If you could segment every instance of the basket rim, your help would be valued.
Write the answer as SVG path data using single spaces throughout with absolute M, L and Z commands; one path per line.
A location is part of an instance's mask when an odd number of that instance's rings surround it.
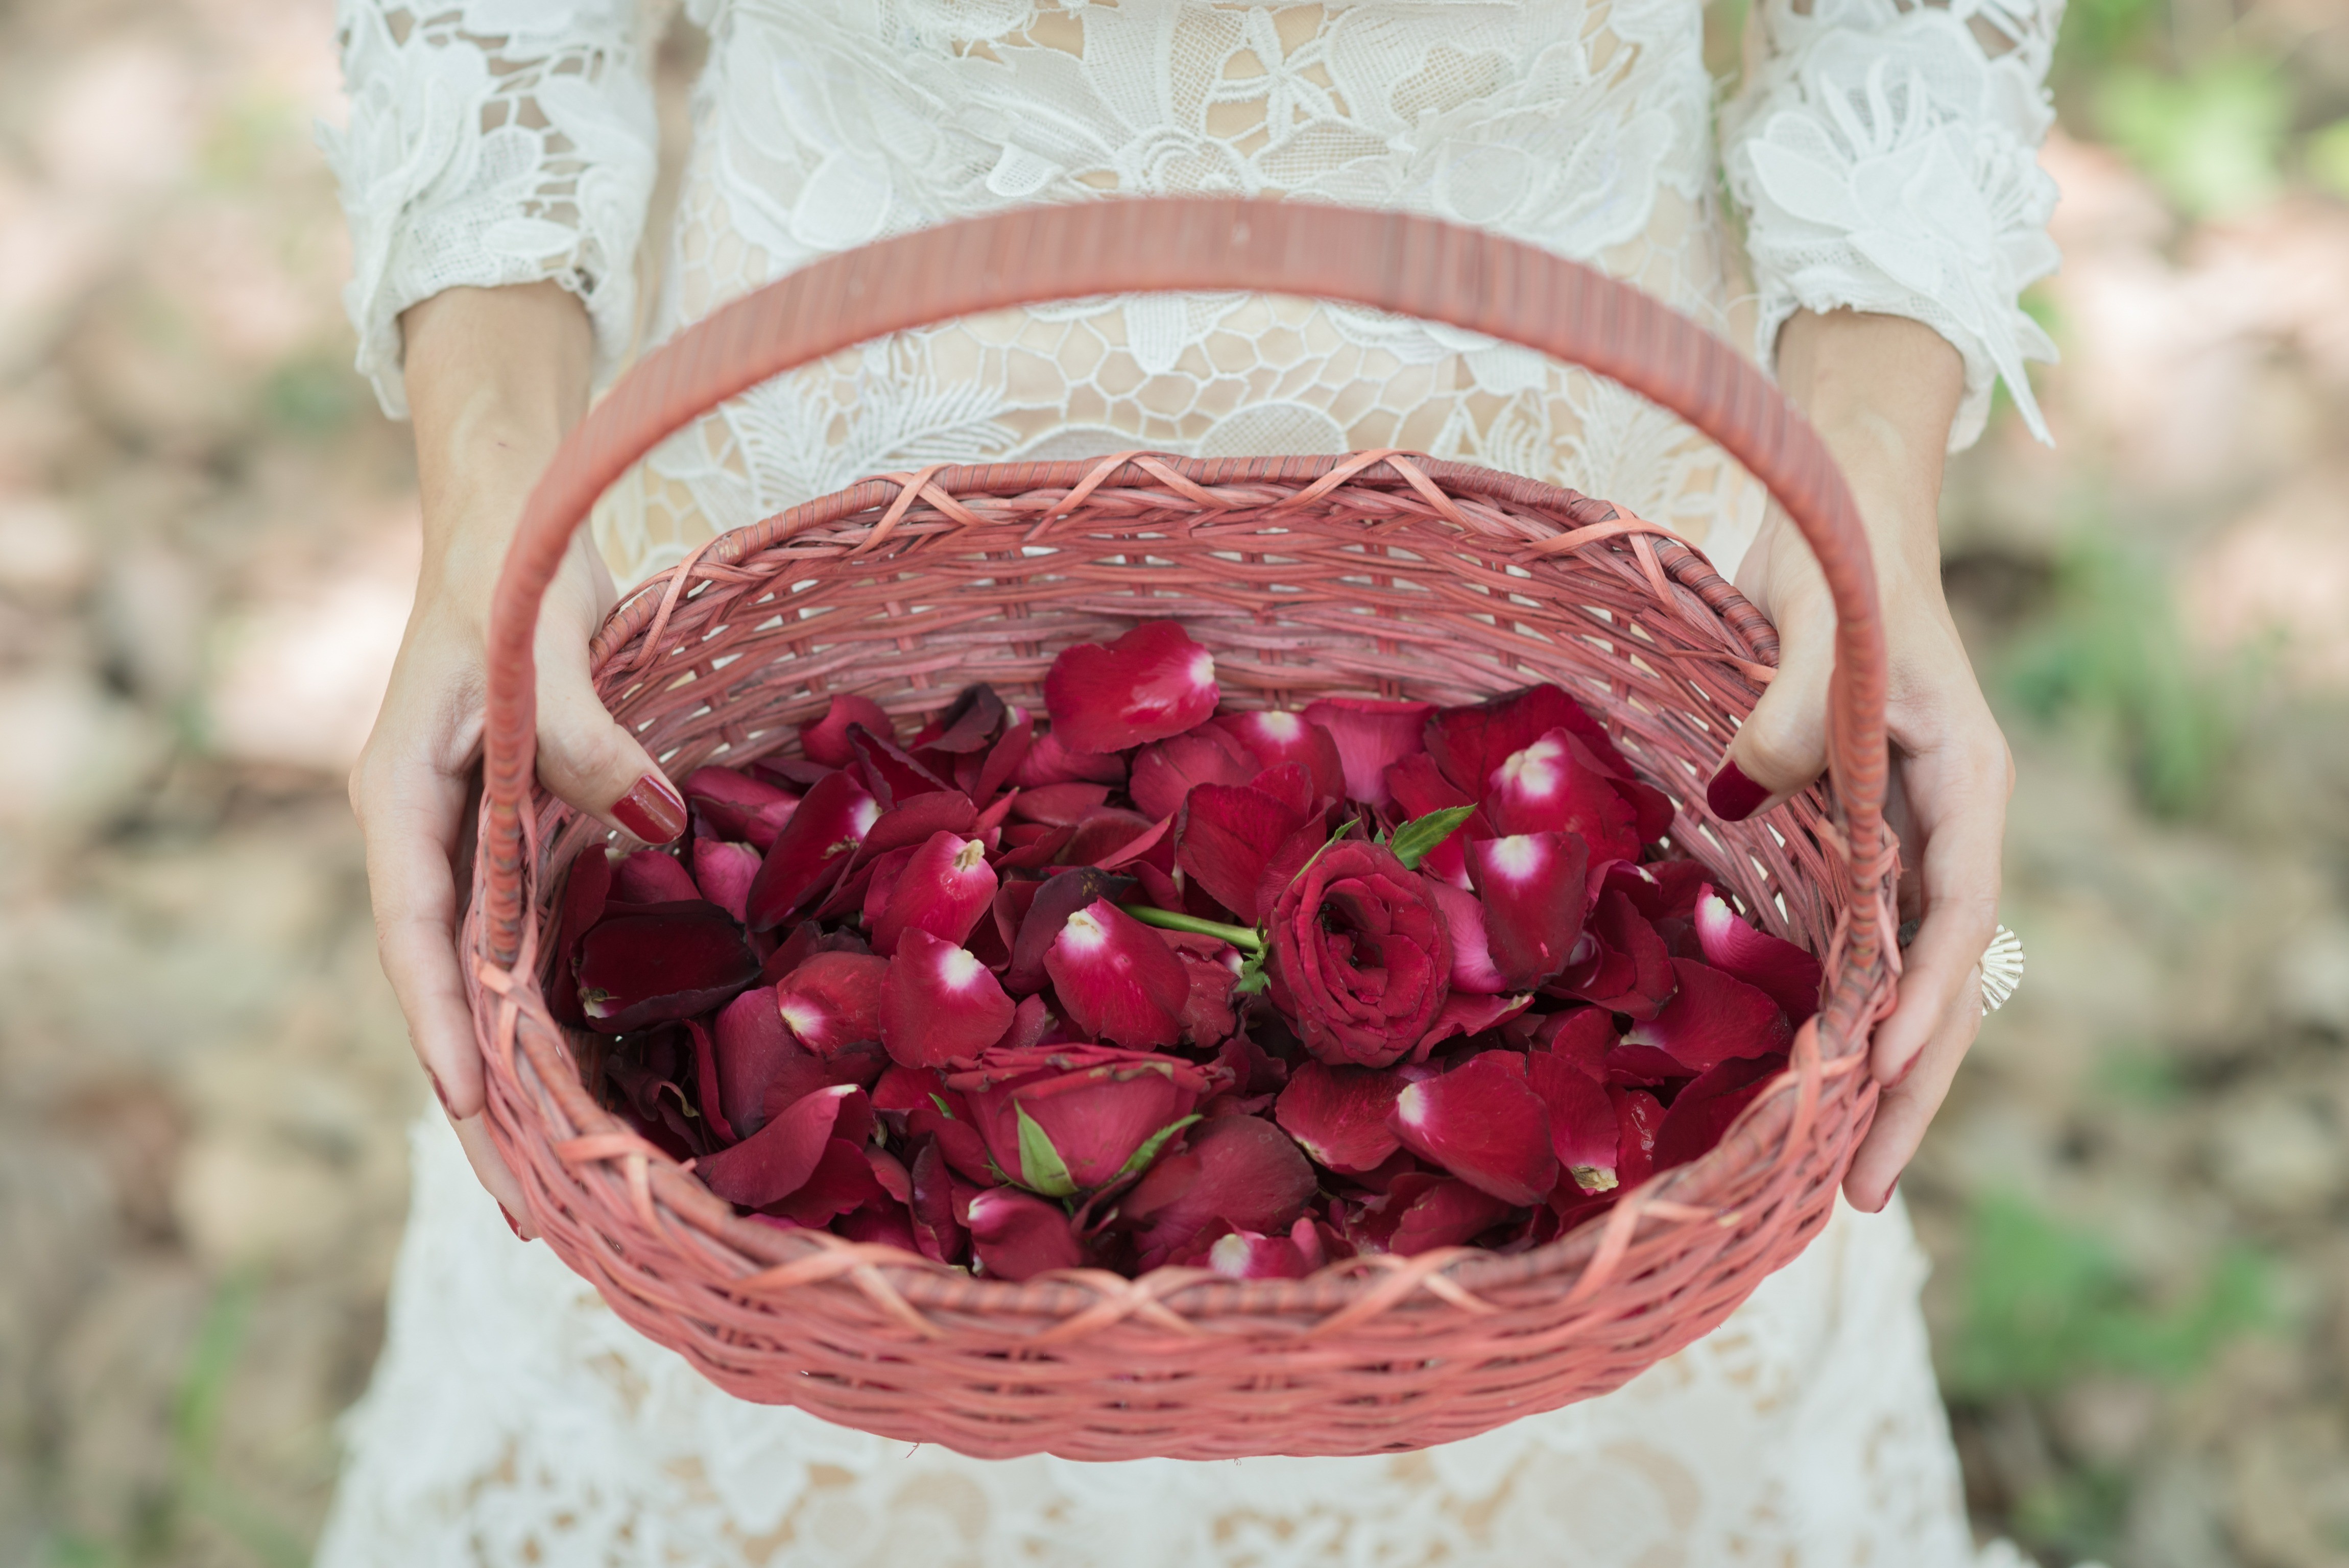
M 849 1274 L 870 1295 L 877 1284 L 903 1305 L 998 1320 L 1144 1317 L 1200 1331 L 1190 1320 L 1340 1315 L 1375 1298 L 1433 1297 L 1471 1312 L 1496 1310 L 1474 1295 L 1581 1267 L 1581 1276 L 1558 1300 L 1567 1305 L 1604 1289 L 1602 1257 L 1619 1257 L 1643 1222 L 1735 1225 L 1742 1214 L 1699 1206 L 1728 1174 L 1765 1166 L 1802 1135 L 1829 1092 L 1855 1092 L 1872 1105 L 1873 1084 L 1837 1088 L 1865 1060 L 1864 1049 L 1828 1026 L 1826 1009 L 1803 1031 L 1788 1068 L 1774 1077 L 1714 1149 L 1696 1161 L 1656 1174 L 1595 1217 L 1542 1245 L 1510 1254 L 1461 1246 L 1415 1255 L 1337 1260 L 1302 1279 L 1235 1281 L 1206 1270 L 1163 1267 L 1133 1279 L 1100 1270 L 1066 1271 L 1018 1282 L 985 1279 L 884 1243 L 854 1243 L 823 1231 L 782 1231 L 735 1214 L 678 1161 L 639 1140 L 593 1099 L 555 1044 L 564 1032 L 546 1011 L 532 953 L 523 954 L 501 987 L 538 1084 L 595 1143 L 627 1142 L 586 1159 L 645 1159 L 644 1179 L 670 1210 L 706 1237 L 766 1266 L 737 1277 L 733 1286 L 759 1295 Z M 639 634 L 655 643 L 679 600 L 741 576 L 740 562 L 804 533 L 886 507 L 858 549 L 874 547 L 916 498 L 985 511 L 989 502 L 1063 500 L 1077 487 L 1164 493 L 1170 480 L 1211 492 L 1237 486 L 1344 484 L 1395 491 L 1424 484 L 1541 519 L 1583 539 L 1548 552 L 1570 555 L 1595 549 L 1638 557 L 1699 597 L 1759 665 L 1775 665 L 1776 638 L 1768 623 L 1693 545 L 1615 505 L 1557 486 L 1468 463 L 1381 451 L 1334 456 L 1205 459 L 1142 452 L 1041 463 L 947 465 L 874 478 L 717 536 L 678 564 L 631 589 L 595 635 L 592 665 L 599 676 Z M 1868 985 L 1848 951 L 1833 954 L 1836 999 L 1856 977 L 1857 1017 L 1867 1018 L 1890 980 L 1887 970 Z M 533 882 L 556 846 L 542 829 L 524 862 Z M 485 957 L 478 899 L 466 914 L 468 952 Z M 1823 818 L 1833 804 L 1832 784 L 1825 779 L 1807 792 Z M 1235 506 L 1261 506 L 1260 499 L 1216 495 Z M 541 811 L 553 799 L 531 780 Z M 557 828 L 570 809 L 552 801 Z

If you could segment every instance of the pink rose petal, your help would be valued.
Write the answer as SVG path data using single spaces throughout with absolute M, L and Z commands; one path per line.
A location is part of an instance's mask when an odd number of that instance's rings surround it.
M 697 838 L 693 842 L 693 881 L 698 884 L 698 895 L 726 910 L 738 923 L 744 920 L 748 893 L 762 861 L 759 852 L 747 844 Z

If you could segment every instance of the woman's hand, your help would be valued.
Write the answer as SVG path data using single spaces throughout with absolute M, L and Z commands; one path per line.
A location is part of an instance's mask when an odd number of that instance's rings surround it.
M 349 783 L 363 833 L 381 960 L 407 1020 L 413 1047 L 476 1171 L 522 1235 L 532 1233 L 520 1184 L 497 1154 L 485 1129 L 483 1074 L 455 948 L 464 890 L 469 891 L 486 695 L 484 654 L 491 596 L 528 491 L 587 401 L 591 344 L 589 323 L 578 301 L 553 284 L 445 292 L 405 313 L 406 380 L 415 421 L 425 548 L 415 603 L 378 717 Z M 536 630 L 538 779 L 564 801 L 650 843 L 674 839 L 687 822 L 683 801 L 640 747 L 608 717 L 588 677 L 587 644 L 613 600 L 613 584 L 582 533 L 548 593 Z
M 1873 1124 L 1847 1174 L 1846 1195 L 1859 1210 L 1882 1209 L 1981 1026 L 1980 960 L 1996 928 L 2005 808 L 2013 778 L 2008 749 L 1980 689 L 1941 593 L 1937 508 L 1946 440 L 1963 380 L 1958 354 L 1932 329 L 1906 319 L 1847 312 L 1797 315 L 1779 342 L 1779 383 L 1819 430 L 1850 482 L 1870 538 L 1889 658 L 1887 717 L 1893 755 L 1887 815 L 1902 840 L 1901 915 L 1922 920 L 1906 954 L 1897 1009 L 1877 1029 L 1870 1066 L 1883 1089 Z M 1826 692 L 1834 661 L 1834 610 L 1814 556 L 1789 521 L 1775 508 L 1738 572 L 1739 587 L 1773 619 L 1783 641 L 1779 674 L 1735 738 L 1708 795 L 1716 815 L 1735 821 L 1774 806 L 1816 778 L 1826 764 Z

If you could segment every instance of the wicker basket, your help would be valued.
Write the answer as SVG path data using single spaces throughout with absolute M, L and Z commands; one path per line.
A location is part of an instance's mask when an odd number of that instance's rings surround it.
M 1736 352 L 1633 290 L 1531 248 L 1424 220 L 1292 203 L 1117 201 L 1009 213 L 935 229 L 823 262 L 722 309 L 642 362 L 573 434 L 536 489 L 495 595 L 482 843 L 463 941 L 495 1136 L 548 1243 L 629 1321 L 745 1399 L 796 1405 L 833 1422 L 988 1458 L 1044 1451 L 1081 1459 L 1374 1453 L 1438 1444 L 1611 1389 L 1713 1327 L 1818 1230 L 1876 1101 L 1863 1046 L 1892 998 L 1889 848 L 1882 820 L 1884 656 L 1867 552 L 1849 495 L 1815 435 Z M 1686 545 L 1609 506 L 1520 478 L 1394 453 L 1208 462 L 1128 454 L 1099 461 L 937 469 L 874 480 L 719 539 L 621 604 L 593 646 L 602 694 L 671 774 L 776 750 L 839 689 L 864 691 L 903 717 L 934 713 L 974 678 L 1032 706 L 1055 650 L 1149 617 L 1181 616 L 1239 704 L 1296 705 L 1332 692 L 1458 702 L 1548 679 L 1592 706 L 1646 778 L 1681 803 L 1672 833 L 1772 928 L 1826 954 L 1829 999 L 1781 1076 L 1710 1156 L 1654 1178 L 1583 1229 L 1517 1256 L 1464 1250 L 1345 1261 L 1304 1280 L 1232 1282 L 1194 1269 L 988 1282 L 894 1249 L 751 1223 L 598 1108 L 543 998 L 543 938 L 569 861 L 605 833 L 535 787 L 532 629 L 544 585 L 598 494 L 670 431 L 760 380 L 881 334 L 1024 302 L 1163 289 L 1244 289 L 1350 301 L 1489 334 L 1605 373 L 1691 420 L 1754 472 L 1801 526 L 1823 562 L 1840 617 L 1832 780 L 1761 822 L 1721 824 L 1702 809 L 1703 785 L 1775 660 L 1764 619 Z

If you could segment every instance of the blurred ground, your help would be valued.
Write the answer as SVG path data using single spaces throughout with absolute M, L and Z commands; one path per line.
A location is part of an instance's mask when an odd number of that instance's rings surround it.
M 347 256 L 309 121 L 338 115 L 327 7 L 228 0 L 0 5 L 0 1564 L 300 1563 L 331 1487 L 334 1416 L 364 1385 L 404 1201 L 402 1127 L 423 1098 L 372 951 L 358 847 L 339 789 L 398 639 L 416 562 L 404 442 L 355 382 L 336 295 Z M 2307 1568 L 2349 1561 L 2349 12 L 2339 0 L 2075 0 L 2058 76 L 2069 134 L 2052 146 L 2066 270 L 2033 299 L 2067 356 L 2040 384 L 2061 446 L 2043 451 L 2008 418 L 1955 470 L 1948 510 L 1952 593 L 2020 757 L 2007 912 L 2032 954 L 2027 985 L 1992 1026 L 1905 1190 L 1940 1264 L 1930 1303 L 1977 1516 L 2057 1562 L 2093 1553 L 2120 1568 Z

